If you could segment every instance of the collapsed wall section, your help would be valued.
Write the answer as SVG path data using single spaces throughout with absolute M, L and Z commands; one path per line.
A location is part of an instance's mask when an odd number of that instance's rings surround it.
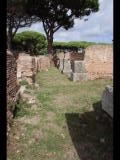
M 35 61 L 36 62 L 34 57 L 31 56 L 26 54 L 22 54 L 20 53 L 18 58 L 17 61 L 17 77 L 19 81 L 24 80 L 25 80 L 30 84 L 34 82 L 34 78 L 36 71 L 36 65 Z
M 31 56 L 28 54 L 23 53 L 19 53 L 19 55 L 17 61 L 17 77 L 19 81 L 24 80 L 25 80 L 30 84 L 35 83 L 35 76 L 38 71 L 47 70 L 50 66 L 50 61 L 49 57 L 45 56 Z
M 69 62 L 69 73 L 71 72 L 71 79 L 74 81 L 88 80 L 92 80 L 102 78 L 113 78 L 113 46 L 111 45 L 93 45 L 86 48 L 85 53 L 77 53 L 73 52 L 65 53 L 63 59 L 63 54 L 62 52 L 61 57 L 59 53 L 59 61 L 58 59 L 59 64 L 59 68 L 64 74 L 64 66 L 66 66 L 66 61 L 64 61 L 64 59 L 71 62 L 70 64 Z M 70 71 L 72 70 L 72 72 Z
M 57 53 L 57 66 L 61 72 L 65 74 L 66 74 L 70 79 L 72 75 L 73 77 L 72 70 L 71 64 L 72 65 L 71 63 L 76 60 L 83 60 L 84 58 L 84 54 L 82 53 L 73 52 L 69 52 L 65 53 L 61 52 L 62 53 Z

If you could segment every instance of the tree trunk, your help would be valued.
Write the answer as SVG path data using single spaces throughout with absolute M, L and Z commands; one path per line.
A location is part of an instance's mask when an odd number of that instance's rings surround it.
M 50 66 L 53 66 L 54 65 L 53 60 L 53 35 L 49 35 L 51 36 L 47 36 L 47 43 L 48 41 L 47 49 L 50 60 Z
M 11 50 L 12 46 L 11 48 L 11 39 L 8 35 L 7 40 L 7 46 L 8 50 Z
M 47 46 L 48 54 L 51 54 L 52 56 L 53 52 L 53 45 L 52 47 L 53 43 L 53 38 L 54 37 L 50 36 L 47 38 L 48 44 Z
M 8 50 L 11 50 L 12 48 L 12 33 L 9 31 L 8 30 L 7 37 L 7 46 Z

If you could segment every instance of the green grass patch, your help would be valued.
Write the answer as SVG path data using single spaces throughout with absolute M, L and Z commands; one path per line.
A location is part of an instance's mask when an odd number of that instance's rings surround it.
M 22 80 L 21 82 L 20 80 L 20 85 L 28 85 L 28 82 L 26 80 Z
M 31 105 L 27 104 L 27 102 L 22 101 L 17 105 L 17 109 L 16 116 L 19 124 L 20 117 L 25 117 L 22 123 L 25 129 L 25 136 L 19 140 L 14 150 L 8 153 L 8 158 L 11 160 L 19 160 L 17 159 L 31 160 L 35 159 L 36 160 L 64 160 L 68 159 L 75 160 L 83 159 L 102 160 L 112 160 L 112 153 L 113 149 L 112 145 L 113 139 L 112 126 L 111 119 L 105 114 L 101 108 L 101 99 L 103 91 L 106 85 L 114 83 L 109 79 L 99 79 L 91 81 L 81 82 L 73 82 L 69 80 L 66 76 L 62 74 L 55 68 L 51 68 L 47 71 L 42 71 L 37 74 L 36 78 L 36 82 L 40 86 L 40 90 L 36 87 L 31 85 L 27 85 L 27 93 L 34 94 L 38 102 L 38 107 L 36 107 L 36 111 L 33 110 Z M 17 152 L 21 146 L 21 152 L 17 154 Z M 15 131 L 19 133 L 19 128 Z M 30 122 L 27 125 L 26 122 Z M 13 140 L 11 138 L 11 143 Z M 12 142 L 11 147 L 12 149 Z
M 25 101 L 21 100 L 20 100 L 18 104 L 16 104 L 15 111 L 14 112 L 15 118 L 27 116 L 31 116 L 35 114 L 34 113 L 30 111 L 31 107 L 32 106 Z

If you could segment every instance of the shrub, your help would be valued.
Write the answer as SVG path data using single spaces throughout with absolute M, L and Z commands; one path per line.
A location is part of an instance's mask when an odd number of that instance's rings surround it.
M 40 50 L 39 53 L 40 55 L 44 55 L 48 54 L 47 48 L 44 48 Z
M 23 51 L 25 51 L 31 54 L 35 55 L 40 54 L 40 50 L 44 50 L 42 49 L 46 48 L 47 43 L 46 40 L 45 36 L 43 34 L 33 31 L 23 31 L 25 32 L 17 33 L 15 36 L 12 43 L 13 49 Z
M 105 44 L 103 43 L 97 43 L 93 42 L 79 41 L 71 41 L 69 42 L 54 42 L 53 45 L 54 49 L 64 50 L 68 49 L 66 50 L 73 50 L 78 51 L 79 48 L 83 48 L 84 49 L 91 45 L 100 44 Z

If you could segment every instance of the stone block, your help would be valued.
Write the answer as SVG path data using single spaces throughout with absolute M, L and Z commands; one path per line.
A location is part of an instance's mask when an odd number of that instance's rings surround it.
M 86 81 L 87 79 L 87 73 L 76 73 L 72 72 L 71 75 L 71 80 L 75 81 L 73 82 L 80 81 Z
M 62 71 L 63 69 L 63 59 L 60 59 L 59 62 L 59 70 Z
M 71 76 L 72 71 L 71 67 L 71 63 L 70 60 L 64 59 L 63 62 L 63 71 L 61 71 L 65 74 L 70 78 Z
M 66 72 L 65 73 L 64 69 L 62 73 L 66 75 L 70 78 L 71 78 L 72 71 Z
M 71 64 L 70 60 L 68 60 L 64 59 L 63 62 L 63 68 L 64 72 L 67 72 L 72 71 L 71 68 Z
M 113 118 L 113 87 L 109 85 L 108 84 L 103 92 L 102 97 L 102 109 L 106 112 Z
M 84 63 L 84 61 L 72 61 L 72 71 L 75 73 L 85 73 L 86 71 Z

